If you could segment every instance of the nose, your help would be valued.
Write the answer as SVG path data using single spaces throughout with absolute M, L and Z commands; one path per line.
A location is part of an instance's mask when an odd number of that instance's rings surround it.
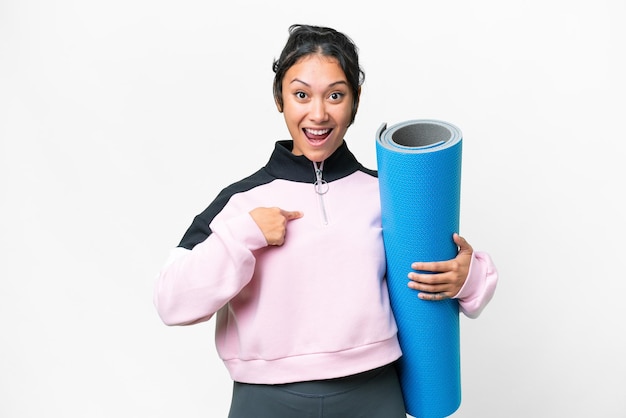
M 309 119 L 313 122 L 323 122 L 328 120 L 328 115 L 326 107 L 327 105 L 325 100 L 321 99 L 316 99 L 311 101 L 311 107 L 309 113 Z

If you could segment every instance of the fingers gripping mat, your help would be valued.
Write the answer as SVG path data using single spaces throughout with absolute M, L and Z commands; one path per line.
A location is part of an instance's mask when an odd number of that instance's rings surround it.
M 407 413 L 416 418 L 445 417 L 456 411 L 461 402 L 459 313 L 457 300 L 425 301 L 419 299 L 416 291 L 407 287 L 408 275 L 413 261 L 441 261 L 454 258 L 458 252 L 451 235 L 459 229 L 462 134 L 457 127 L 445 122 L 433 120 L 412 120 L 391 126 L 381 125 L 376 134 L 376 147 L 381 203 L 383 236 L 387 261 L 387 275 L 391 304 L 398 327 L 398 336 L 403 354 L 399 362 L 398 367 Z

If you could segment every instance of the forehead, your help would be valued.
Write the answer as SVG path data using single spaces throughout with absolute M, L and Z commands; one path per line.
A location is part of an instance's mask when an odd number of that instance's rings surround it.
M 322 54 L 323 53 L 315 52 L 317 53 L 312 53 L 304 55 L 297 60 L 294 65 L 300 64 L 308 61 L 312 61 L 317 60 L 323 63 L 334 63 L 338 65 L 340 63 L 336 57 Z
M 283 80 L 283 84 L 289 84 L 295 81 L 299 81 L 308 84 L 315 82 L 327 82 L 334 83 L 342 81 L 347 81 L 345 74 L 338 61 L 335 57 L 318 54 L 309 54 L 298 59 L 287 71 Z

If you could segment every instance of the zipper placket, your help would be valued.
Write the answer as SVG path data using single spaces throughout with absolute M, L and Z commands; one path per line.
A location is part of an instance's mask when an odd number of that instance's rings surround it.
M 324 198 L 324 194 L 328 193 L 329 187 L 327 182 L 323 178 L 323 166 L 324 162 L 323 161 L 319 163 L 319 168 L 316 163 L 317 162 L 313 162 L 315 173 L 316 179 L 314 183 L 314 189 L 317 194 L 320 207 L 322 222 L 324 225 L 328 225 L 328 218 L 325 206 Z

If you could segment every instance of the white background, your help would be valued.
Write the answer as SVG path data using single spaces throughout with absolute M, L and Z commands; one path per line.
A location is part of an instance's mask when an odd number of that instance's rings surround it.
M 475 248 L 489 251 L 502 274 L 494 300 L 477 320 L 461 320 L 463 402 L 455 417 L 626 417 L 626 318 L 624 258 L 625 104 L 626 4 L 622 1 L 402 1 L 361 2 L 231 1 L 227 2 L 142 0 L 76 1 L 0 0 L 0 414 L 3 418 L 226 417 L 232 384 L 214 349 L 213 321 L 190 327 L 165 327 L 152 306 L 152 290 L 156 273 L 191 221 L 222 187 L 258 169 L 267 159 L 275 140 L 289 137 L 280 114 L 275 111 L 271 91 L 271 61 L 280 54 L 290 23 L 326 24 L 348 33 L 358 44 L 366 76 L 359 115 L 345 138 L 364 165 L 375 168 L 375 130 L 382 124 L 422 118 L 442 119 L 461 127 L 464 139 L 461 232 Z

